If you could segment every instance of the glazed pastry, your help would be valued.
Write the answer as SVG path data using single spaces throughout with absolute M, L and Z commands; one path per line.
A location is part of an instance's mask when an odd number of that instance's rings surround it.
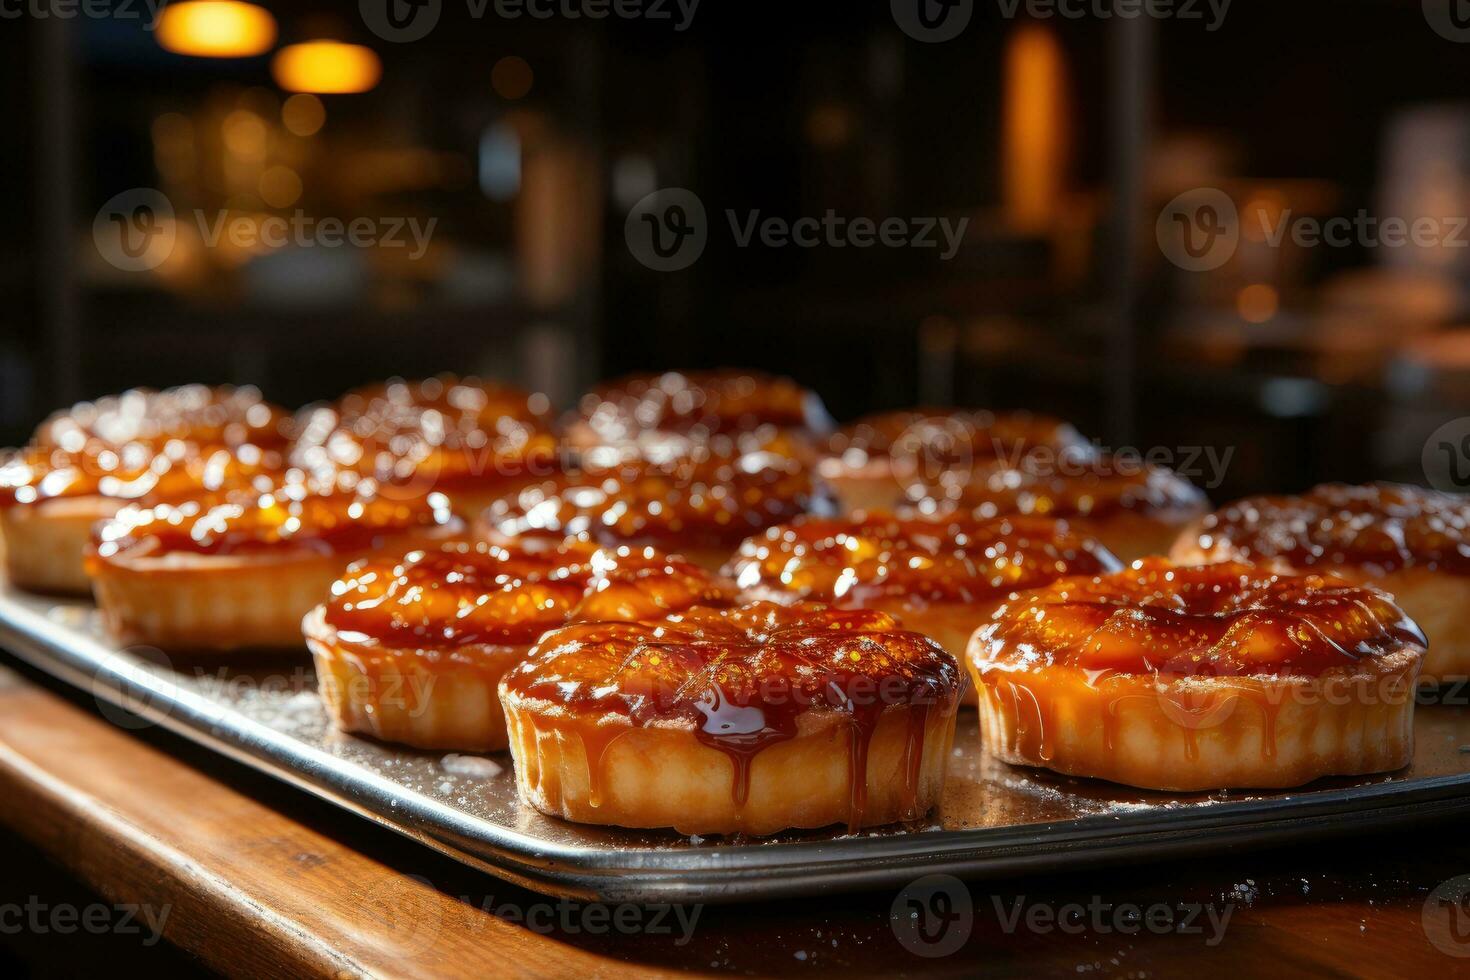
M 953 735 L 961 678 L 955 660 L 930 639 L 901 629 L 892 616 L 874 611 L 756 603 L 726 610 L 699 608 L 660 620 L 572 625 L 546 634 L 500 684 L 520 795 L 543 813 L 585 823 L 647 828 L 671 826 L 683 834 L 759 833 L 844 823 L 851 829 L 923 817 L 939 799 Z
M 525 489 L 515 497 L 496 502 L 485 512 L 486 534 L 494 541 L 557 542 L 576 535 L 602 545 L 651 546 L 682 555 L 711 570 L 718 570 L 745 537 L 806 512 L 815 503 L 807 470 L 793 460 L 766 453 L 754 453 L 735 458 L 696 456 L 661 464 L 635 459 L 605 470 L 575 472 Z
M 1073 532 L 1065 523 L 1048 518 L 1016 517 L 979 520 L 963 515 L 940 520 L 903 519 L 877 514 L 861 519 L 802 518 L 746 540 L 725 570 L 742 589 L 744 598 L 788 604 L 800 600 L 814 600 L 847 608 L 875 609 L 895 614 L 907 627 L 933 638 L 961 662 L 971 635 L 1012 592 L 1039 587 L 1066 575 L 1090 575 L 1116 570 L 1122 566 L 1101 544 Z
M 36 431 L 31 442 L 41 448 L 81 452 L 91 445 L 119 448 L 138 443 L 159 448 L 173 439 L 203 447 L 252 445 L 268 449 L 283 449 L 293 432 L 290 413 L 263 400 L 259 391 L 252 387 L 188 385 L 159 391 L 136 389 L 76 405 L 50 416 Z
M 923 493 L 926 485 L 943 481 L 946 475 L 956 478 L 967 476 L 974 464 L 996 461 L 1014 466 L 1029 455 L 1046 454 L 1053 458 L 1063 453 L 1085 459 L 1096 451 L 1073 426 L 1050 417 L 1022 412 L 1001 412 L 926 408 L 880 413 L 868 416 L 839 430 L 829 439 L 828 456 L 819 463 L 819 475 L 830 485 L 843 512 L 893 510 L 905 503 L 910 489 Z
M 343 470 L 376 480 L 381 495 L 409 499 L 432 491 L 445 494 L 455 511 L 469 520 L 495 500 L 560 471 L 557 442 L 551 431 L 547 397 L 513 387 L 444 375 L 415 382 L 397 380 L 351 392 L 334 405 L 307 413 L 291 461 L 308 472 L 324 477 Z
M 1362 486 L 1327 484 L 1302 495 L 1246 498 L 1207 516 L 1180 535 L 1171 553 L 1178 562 L 1250 561 L 1283 571 L 1316 572 L 1383 588 L 1423 628 L 1430 642 L 1421 680 L 1429 684 L 1470 674 L 1470 498 L 1405 485 L 1377 484 Z
M 1076 532 L 1094 537 L 1125 563 L 1144 556 L 1166 554 L 1182 528 L 1208 511 L 1207 497 L 1189 482 L 1170 470 L 1121 457 L 1099 456 L 1088 458 L 1063 455 L 1050 461 L 1029 457 L 1016 467 L 1002 461 L 983 462 L 945 482 L 914 488 L 912 506 L 900 512 L 929 516 L 968 510 L 979 518 L 1014 514 L 1048 516 L 1066 520 Z
M 113 447 L 94 439 L 78 451 L 34 446 L 0 464 L 0 532 L 5 543 L 6 577 L 14 586 L 33 591 L 78 595 L 90 595 L 91 583 L 86 572 L 85 557 L 94 525 L 131 503 L 168 501 L 199 492 L 211 492 L 273 482 L 284 470 L 280 454 L 251 445 L 205 448 L 179 440 L 168 440 L 162 447 L 136 442 Z
M 13 585 L 35 591 L 82 595 L 91 593 L 84 566 L 84 556 L 93 523 L 111 516 L 130 501 L 164 499 L 163 490 L 179 493 L 230 486 L 264 471 L 278 472 L 282 464 L 275 452 L 284 446 L 290 431 L 288 413 L 264 401 L 257 389 L 190 385 L 161 391 L 138 389 L 76 405 L 49 417 L 33 434 L 31 446 L 11 454 L 0 466 L 0 537 L 4 541 L 6 576 Z M 242 459 L 222 464 L 221 449 L 237 451 Z
M 300 647 L 302 619 L 328 593 L 332 583 L 350 562 L 377 549 L 425 546 L 463 532 L 463 524 L 451 515 L 446 499 L 435 493 L 407 501 L 378 496 L 371 481 L 342 481 L 332 483 L 290 480 L 268 492 L 236 491 L 195 496 L 177 503 L 128 507 L 98 527 L 88 565 L 102 617 L 118 642 L 189 651 Z
M 1421 631 L 1384 592 L 1322 575 L 1289 576 L 1234 562 L 1185 568 L 1156 557 L 1100 577 L 1064 579 L 1003 605 L 971 640 L 968 661 L 980 694 L 981 734 L 987 750 L 1005 761 L 1153 789 L 1179 791 L 1296 786 L 1327 775 L 1352 775 L 1399 769 L 1412 758 L 1415 687 L 1426 645 Z
M 522 548 L 460 543 L 358 561 L 332 587 L 330 599 L 307 615 L 304 626 L 307 644 L 314 655 L 323 698 L 339 729 L 425 748 L 483 751 L 507 748 L 506 726 L 497 691 L 499 680 L 546 631 L 574 621 L 613 621 L 655 618 L 696 605 L 731 605 L 734 586 L 685 561 L 647 549 L 600 549 L 574 540 L 547 551 L 531 552 Z
M 810 463 L 815 459 L 817 444 L 833 425 L 819 396 L 790 379 L 757 372 L 726 370 L 634 374 L 599 386 L 581 398 L 577 417 L 566 426 L 567 444 L 580 450 L 603 448 L 621 450 L 621 458 L 672 459 L 704 446 L 720 455 L 728 456 L 757 451 L 775 452 Z

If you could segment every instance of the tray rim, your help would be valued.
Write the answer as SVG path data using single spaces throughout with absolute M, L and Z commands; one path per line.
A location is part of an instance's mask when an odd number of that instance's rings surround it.
M 100 641 L 13 600 L 9 589 L 0 585 L 0 641 L 12 655 L 46 673 L 178 735 L 384 826 L 461 862 L 535 891 L 577 900 L 721 902 L 798 896 L 823 891 L 899 886 L 925 874 L 942 873 L 975 877 L 1086 866 L 1220 849 L 1229 844 L 1264 844 L 1470 810 L 1470 774 L 1398 779 L 1266 799 L 1224 800 L 1205 807 L 1171 810 L 1144 806 L 1129 813 L 1093 815 L 1041 823 L 879 836 L 841 835 L 828 840 L 680 847 L 625 847 L 609 851 L 548 841 L 447 806 L 354 763 L 339 758 L 136 665 Z M 1351 812 L 1354 821 L 1333 820 Z

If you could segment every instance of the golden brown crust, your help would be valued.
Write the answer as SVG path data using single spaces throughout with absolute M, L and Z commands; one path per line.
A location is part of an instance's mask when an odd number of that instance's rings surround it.
M 90 496 L 50 500 L 26 507 L 0 507 L 0 537 L 3 541 L 7 581 L 16 587 L 30 591 L 68 595 L 90 596 L 92 588 L 86 569 L 85 557 L 95 523 L 113 515 L 123 506 L 121 502 L 100 497 Z
M 1384 593 L 1319 576 L 1284 576 L 1240 564 L 1180 568 L 1157 559 L 1111 575 L 1067 580 L 1015 598 L 972 637 L 968 661 L 979 691 L 982 729 L 988 749 L 1007 761 L 1158 789 L 1186 790 L 1297 785 L 1322 776 L 1380 771 L 1406 765 L 1412 749 L 1413 691 L 1423 658 L 1423 636 Z
M 1419 650 L 1407 648 L 1388 656 L 1375 671 L 1339 671 L 1316 677 L 1243 676 L 1215 677 L 1115 675 L 1096 682 L 1081 668 L 1062 667 L 1036 673 L 995 672 L 978 679 L 982 741 L 988 751 L 1007 762 L 1152 789 L 1187 792 L 1239 787 L 1294 787 L 1328 775 L 1354 775 L 1400 769 L 1412 759 L 1415 678 L 1420 665 Z
M 469 644 L 453 649 L 403 649 L 349 639 L 325 621 L 325 607 L 319 605 L 304 618 L 301 628 L 316 667 L 321 697 L 338 729 L 422 748 L 491 751 L 507 748 L 505 720 L 496 689 L 501 676 L 525 655 L 528 646 Z
M 354 486 L 282 485 L 269 493 L 239 492 L 201 495 L 176 504 L 127 508 L 97 527 L 88 565 L 103 616 L 120 642 L 148 644 L 165 649 L 204 650 L 300 646 L 300 619 L 327 595 L 332 582 L 346 565 L 372 550 L 427 546 L 464 532 L 462 522 L 451 516 L 443 499 L 402 502 L 376 498 L 369 483 Z
M 94 566 L 92 580 L 99 610 L 112 638 L 121 645 L 143 645 L 171 652 L 224 652 L 255 649 L 291 649 L 301 647 L 300 620 L 326 593 L 348 556 L 338 558 L 236 559 L 207 556 L 180 556 L 174 562 L 149 558 L 127 563 L 104 563 Z
M 548 633 L 500 685 L 523 796 L 547 812 L 589 822 L 645 827 L 673 826 L 686 833 L 773 832 L 784 828 L 818 826 L 845 818 L 852 828 L 923 814 L 935 802 L 943 770 L 940 748 L 950 743 L 960 681 L 953 659 L 929 639 L 899 629 L 893 618 L 877 612 L 757 603 L 729 610 L 697 609 L 658 621 L 574 625 Z M 877 761 L 891 769 L 873 773 Z
M 617 621 L 664 615 L 696 605 L 730 605 L 736 595 L 733 586 L 686 562 L 648 550 L 600 549 L 572 540 L 542 551 L 463 543 L 358 561 L 333 584 L 330 599 L 307 616 L 302 628 L 316 660 L 324 698 L 339 728 L 426 748 L 505 749 L 505 723 L 497 692 L 499 680 L 546 630 L 577 621 Z
M 556 708 L 503 693 L 518 788 L 522 798 L 546 814 L 584 823 L 640 828 L 671 827 L 682 834 L 772 834 L 790 828 L 818 828 L 852 821 L 851 757 L 853 740 L 863 736 L 835 717 L 804 719 L 795 737 L 771 746 L 749 762 L 747 798 L 739 804 L 732 800 L 733 761 L 729 755 L 696 740 L 690 731 L 664 727 L 637 727 L 613 721 L 591 734 L 581 725 L 565 726 L 553 717 Z M 865 741 L 862 827 L 920 818 L 938 804 L 954 733 L 955 713 L 898 706 L 887 709 Z

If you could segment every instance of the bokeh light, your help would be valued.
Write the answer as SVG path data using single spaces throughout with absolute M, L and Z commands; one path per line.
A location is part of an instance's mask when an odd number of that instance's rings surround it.
M 199 57 L 233 58 L 257 56 L 269 51 L 276 41 L 277 29 L 273 16 L 263 8 L 237 0 L 187 0 L 164 6 L 156 28 L 156 37 L 162 47 L 175 53 Z

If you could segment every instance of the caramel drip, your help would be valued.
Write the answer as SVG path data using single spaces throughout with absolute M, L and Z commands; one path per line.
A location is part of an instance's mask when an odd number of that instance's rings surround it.
M 1011 714 L 1019 720 L 1017 733 L 1019 750 L 1025 757 L 1046 762 L 1053 758 L 1052 727 L 1049 723 L 1049 711 L 1050 699 L 1040 697 L 1028 686 L 1009 677 L 1005 682 L 1005 688 L 1009 691 Z
M 867 805 L 868 761 L 872 738 L 876 730 L 883 706 L 879 703 L 854 708 L 849 716 L 850 728 L 850 752 L 849 771 L 850 791 L 848 833 L 854 832 L 861 826 Z
M 723 752 L 730 760 L 732 767 L 731 795 L 737 806 L 743 807 L 749 795 L 751 765 L 756 755 L 769 746 L 796 737 L 796 717 L 771 712 L 761 707 L 731 703 L 722 689 L 714 685 L 695 706 L 704 719 L 695 729 L 695 737 L 704 744 Z
M 920 815 L 918 811 L 918 800 L 923 771 L 923 753 L 928 730 L 928 723 L 930 716 L 930 704 L 915 704 L 908 708 L 907 730 L 903 760 L 902 818 L 906 820 L 917 819 Z
M 623 716 L 634 729 L 667 720 L 689 724 L 697 741 L 723 753 L 731 762 L 730 797 L 738 809 L 749 800 L 753 761 L 768 747 L 797 737 L 800 719 L 808 713 L 844 715 L 849 738 L 849 825 L 859 827 L 866 812 L 869 746 L 885 709 L 900 706 L 912 711 L 902 777 L 918 791 L 928 705 L 938 702 L 953 706 L 961 685 L 954 660 L 929 638 L 899 630 L 895 619 L 877 611 L 832 609 L 812 604 L 755 603 L 732 609 L 697 608 L 656 622 L 576 624 L 548 633 L 502 681 L 506 693 L 561 705 L 569 727 L 585 734 L 610 714 Z M 593 731 L 589 752 L 599 752 L 598 733 Z M 592 777 L 601 791 L 600 774 Z
M 609 747 L 627 730 L 608 726 L 595 727 L 586 726 L 575 729 L 582 746 L 587 765 L 588 783 L 588 804 L 593 807 L 602 806 L 606 781 L 606 760 Z

